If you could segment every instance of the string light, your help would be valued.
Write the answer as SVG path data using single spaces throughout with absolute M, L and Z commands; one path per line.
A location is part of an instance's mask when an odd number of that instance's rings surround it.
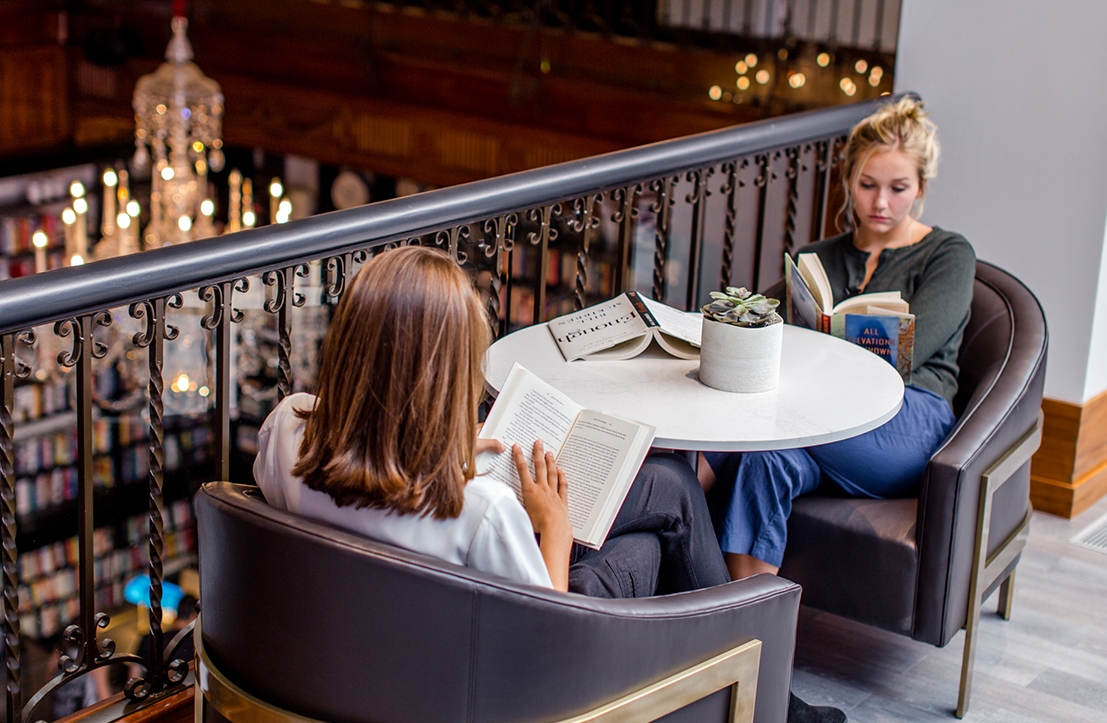
M 763 85 L 768 83 L 770 76 L 769 71 L 763 69 L 756 72 L 755 78 L 758 83 Z
M 816 59 L 817 64 L 821 67 L 826 67 L 830 64 L 831 57 L 828 53 L 824 52 L 819 53 Z
M 714 84 L 709 90 L 708 94 L 710 99 L 716 101 L 720 100 L 722 96 L 722 90 L 720 86 Z

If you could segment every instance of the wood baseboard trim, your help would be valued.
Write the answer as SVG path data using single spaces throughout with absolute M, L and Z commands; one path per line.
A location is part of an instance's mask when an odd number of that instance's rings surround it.
M 1070 518 L 1075 517 L 1107 494 L 1107 391 L 1081 405 L 1044 398 L 1042 406 L 1045 418 L 1042 443 L 1031 464 L 1031 500 L 1035 509 Z

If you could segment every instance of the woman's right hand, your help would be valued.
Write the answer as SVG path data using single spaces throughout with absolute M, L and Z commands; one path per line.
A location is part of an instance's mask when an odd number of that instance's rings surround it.
M 523 505 L 535 530 L 540 536 L 539 547 L 555 589 L 567 591 L 569 559 L 573 537 L 568 514 L 568 483 L 563 471 L 555 465 L 553 453 L 545 451 L 541 441 L 536 439 L 533 450 L 533 457 L 535 472 L 533 477 L 520 445 L 514 443 L 512 451 L 521 483 Z

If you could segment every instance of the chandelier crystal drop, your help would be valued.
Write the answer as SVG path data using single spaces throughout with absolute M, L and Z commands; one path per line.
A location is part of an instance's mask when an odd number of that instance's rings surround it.
M 136 150 L 132 165 L 137 171 L 151 167 L 150 221 L 147 225 L 144 240 L 148 249 L 214 235 L 209 218 L 200 211 L 204 201 L 210 199 L 207 175 L 209 169 L 218 173 L 224 166 L 221 131 L 224 100 L 219 84 L 206 76 L 192 60 L 193 52 L 187 37 L 187 18 L 177 15 L 172 22 L 173 35 L 166 50 L 166 62 L 137 82 L 133 98 Z

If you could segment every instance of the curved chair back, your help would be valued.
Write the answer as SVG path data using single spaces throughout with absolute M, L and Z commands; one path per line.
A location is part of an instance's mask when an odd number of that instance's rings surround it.
M 267 506 L 254 488 L 211 482 L 197 496 L 204 651 L 219 671 L 248 693 L 279 708 L 322 721 L 428 722 L 443 721 L 557 721 L 589 710 L 750 640 L 762 641 L 755 720 L 767 723 L 785 720 L 799 598 L 798 585 L 767 576 L 695 592 L 637 600 L 602 600 L 544 590 L 413 554 Z M 665 720 L 727 720 L 729 702 L 727 689 Z
M 954 403 L 958 423 L 927 466 L 917 499 L 873 500 L 811 495 L 796 499 L 789 521 L 789 542 L 780 574 L 803 585 L 804 604 L 943 647 L 963 626 L 968 628 L 959 715 L 966 709 L 972 669 L 972 651 L 982 598 L 1002 584 L 1001 608 L 1009 615 L 1011 580 L 1029 529 L 1029 461 L 1040 440 L 1040 414 L 1048 339 L 1044 314 L 1034 295 L 1018 280 L 997 267 L 978 261 L 970 319 L 959 351 L 959 388 Z

